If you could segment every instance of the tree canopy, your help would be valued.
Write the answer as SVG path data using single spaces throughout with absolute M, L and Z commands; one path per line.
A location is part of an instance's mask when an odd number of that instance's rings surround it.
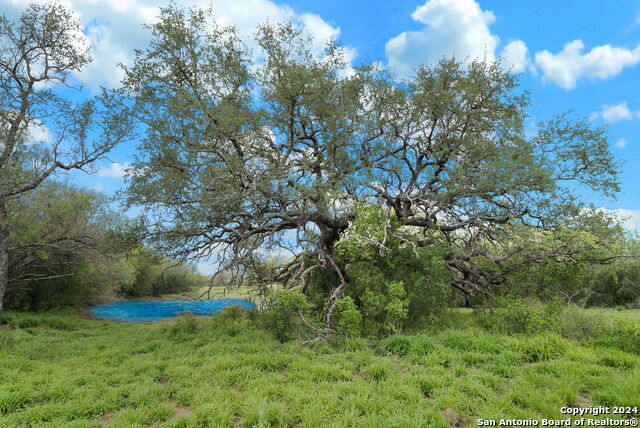
M 146 133 L 130 173 L 130 184 L 126 194 L 129 204 L 143 206 L 156 215 L 151 227 L 163 248 L 183 255 L 219 257 L 221 270 L 241 271 L 278 251 L 289 258 L 264 279 L 304 288 L 309 275 L 323 270 L 331 273 L 326 295 L 325 321 L 331 323 L 331 311 L 349 283 L 346 261 L 336 253 L 336 244 L 348 235 L 363 207 L 378 207 L 382 228 L 379 236 L 359 235 L 382 249 L 391 235 L 408 248 L 443 246 L 453 286 L 465 293 L 486 292 L 489 281 L 484 272 L 468 261 L 483 254 L 478 243 L 505 246 L 506 227 L 522 226 L 550 229 L 578 216 L 581 205 L 573 189 L 577 186 L 611 197 L 618 189 L 616 161 L 610 152 L 606 130 L 566 113 L 539 124 L 531 136 L 525 129 L 529 95 L 519 90 L 517 79 L 501 63 L 444 59 L 437 65 L 419 67 L 412 78 L 402 81 L 376 63 L 354 67 L 345 61 L 343 48 L 332 42 L 320 53 L 303 31 L 290 24 L 263 25 L 251 41 L 242 40 L 232 28 L 218 25 L 206 11 L 164 7 L 157 22 L 149 26 L 153 38 L 146 49 L 138 51 L 133 65 L 125 68 L 124 87 L 111 98 L 143 125 Z

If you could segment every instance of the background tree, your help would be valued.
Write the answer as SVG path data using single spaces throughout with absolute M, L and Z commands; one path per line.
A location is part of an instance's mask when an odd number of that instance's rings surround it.
M 528 96 L 517 91 L 517 80 L 498 63 L 442 61 L 435 67 L 420 67 L 413 78 L 402 82 L 373 64 L 354 69 L 344 61 L 343 50 L 333 43 L 320 53 L 305 34 L 291 25 L 265 25 L 256 34 L 257 52 L 251 52 L 233 29 L 214 25 L 214 19 L 206 11 L 163 8 L 158 22 L 149 27 L 153 37 L 148 49 L 138 52 L 134 65 L 127 69 L 121 104 L 126 106 L 130 94 L 135 104 L 128 112 L 145 126 L 146 135 L 130 178 L 128 201 L 157 214 L 152 236 L 166 249 L 185 255 L 217 255 L 222 268 L 239 273 L 264 258 L 264 253 L 291 255 L 290 262 L 278 266 L 263 280 L 306 289 L 310 275 L 322 272 L 323 320 L 330 325 L 336 303 L 353 281 L 349 276 L 349 260 L 336 253 L 336 245 L 357 222 L 358 206 L 377 206 L 384 226 L 374 245 L 381 249 L 391 236 L 407 248 L 431 247 L 446 248 L 442 256 L 451 272 L 451 284 L 466 295 L 490 292 L 490 282 L 468 252 L 475 241 L 500 243 L 507 234 L 498 233 L 505 224 L 550 228 L 577 213 L 580 205 L 565 182 L 610 196 L 618 190 L 617 169 L 604 128 L 593 128 L 589 122 L 562 115 L 538 126 L 537 134 L 529 139 L 524 132 Z M 372 237 L 362 233 L 358 239 L 371 242 Z
M 140 242 L 140 231 L 136 222 L 113 209 L 108 199 L 102 194 L 52 180 L 48 180 L 32 191 L 9 201 L 8 222 L 10 229 L 8 283 L 4 300 L 5 308 L 24 310 L 39 310 L 82 306 L 123 296 L 141 297 L 183 293 L 206 284 L 206 279 L 196 273 L 194 267 L 178 260 L 167 259 Z
M 8 221 L 10 201 L 38 187 L 58 170 L 86 169 L 129 135 L 131 122 L 97 98 L 75 104 L 61 94 L 76 88 L 70 73 L 82 70 L 91 60 L 88 47 L 77 19 L 70 10 L 58 4 L 30 5 L 17 22 L 12 22 L 5 16 L 0 17 L 0 318 L 2 314 L 2 303 L 7 284 L 9 263 L 8 252 L 10 232 Z M 38 137 L 35 129 L 40 129 L 47 137 Z
M 8 223 L 10 228 L 8 281 L 5 302 L 6 307 L 15 309 L 38 310 L 83 304 L 87 302 L 109 298 L 135 280 L 135 268 L 127 263 L 124 256 L 128 250 L 130 240 L 128 221 L 109 208 L 107 199 L 99 193 L 85 190 L 47 179 L 42 185 L 18 198 L 10 199 Z

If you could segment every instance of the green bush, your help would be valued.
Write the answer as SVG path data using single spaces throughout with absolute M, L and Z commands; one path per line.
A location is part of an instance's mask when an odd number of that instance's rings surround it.
M 250 310 L 240 305 L 231 305 L 224 308 L 216 314 L 216 317 L 223 319 L 233 320 L 237 320 L 242 319 L 246 317 L 249 311 Z
M 273 293 L 268 302 L 268 307 L 264 314 L 264 322 L 266 327 L 273 332 L 279 341 L 284 342 L 291 340 L 300 336 L 304 329 L 304 325 L 301 318 L 301 314 L 306 319 L 311 319 L 311 306 L 305 295 L 300 290 L 278 290 Z
M 416 248 L 397 236 L 396 232 L 412 238 L 411 231 L 405 229 L 395 218 L 388 217 L 376 206 L 357 206 L 355 220 L 336 245 L 336 262 L 342 267 L 350 280 L 344 289 L 343 308 L 349 315 L 349 321 L 336 321 L 336 328 L 349 335 L 362 334 L 369 336 L 380 336 L 399 333 L 420 322 L 434 319 L 448 306 L 451 290 L 448 271 L 443 257 L 444 251 L 436 245 Z M 315 271 L 310 277 L 306 291 L 317 312 L 322 310 L 327 297 L 338 280 L 331 269 Z
M 192 312 L 186 312 L 176 319 L 177 320 L 163 329 L 172 337 L 180 339 L 184 339 L 196 333 L 200 328 L 199 322 L 197 318 Z
M 603 336 L 610 328 L 608 320 L 598 313 L 589 312 L 584 309 L 574 305 L 570 305 L 564 308 L 559 318 L 559 324 L 560 334 L 564 337 L 573 340 L 582 341 Z
M 560 302 L 556 301 L 543 303 L 535 299 L 528 299 L 524 300 L 518 299 L 501 298 L 496 302 L 497 308 L 493 308 L 487 311 L 478 313 L 479 322 L 485 328 L 491 331 L 502 333 L 515 333 L 534 334 L 546 332 L 558 332 L 560 328 L 560 315 L 562 312 L 562 306 Z
M 362 315 L 356 306 L 352 298 L 347 296 L 337 300 L 334 312 L 335 329 L 338 333 L 347 337 L 357 337 L 361 335 L 362 331 Z

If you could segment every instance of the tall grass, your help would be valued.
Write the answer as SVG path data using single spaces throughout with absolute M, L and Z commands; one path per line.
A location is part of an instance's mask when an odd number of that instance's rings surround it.
M 207 319 L 185 316 L 173 322 L 141 325 L 122 324 L 85 320 L 69 314 L 42 314 L 8 313 L 6 326 L 0 327 L 0 426 L 87 427 L 121 427 L 152 426 L 175 427 L 217 426 L 260 427 L 325 427 L 364 426 L 431 427 L 474 426 L 477 418 L 563 418 L 559 408 L 569 405 L 637 406 L 640 401 L 640 358 L 631 345 L 622 345 L 622 340 L 634 340 L 632 335 L 607 342 L 605 336 L 592 335 L 568 338 L 561 331 L 512 334 L 479 328 L 472 313 L 465 313 L 452 323 L 416 334 L 395 335 L 377 342 L 360 339 L 348 339 L 306 348 L 293 341 L 282 344 L 244 314 L 231 312 Z M 617 320 L 611 328 L 635 329 L 634 321 Z

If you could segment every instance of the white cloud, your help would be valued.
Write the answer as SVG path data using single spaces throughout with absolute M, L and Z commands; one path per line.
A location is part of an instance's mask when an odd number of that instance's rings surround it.
M 601 105 L 601 112 L 595 112 L 591 114 L 590 118 L 592 121 L 600 118 L 610 123 L 622 120 L 631 120 L 635 116 L 640 118 L 640 111 L 632 112 L 629 108 L 626 101 L 619 104 L 611 105 Z
M 95 192 L 102 192 L 104 191 L 104 187 L 103 185 L 99 183 L 91 187 L 91 191 L 92 190 Z
M 427 0 L 424 4 L 416 9 L 411 16 L 415 21 L 425 24 L 425 28 L 418 31 L 404 32 L 386 42 L 385 50 L 390 67 L 402 76 L 409 76 L 417 66 L 424 64 L 432 65 L 438 62 L 441 58 L 454 56 L 459 59 L 466 61 L 477 59 L 495 60 L 500 38 L 492 34 L 489 27 L 496 19 L 492 12 L 483 10 L 476 0 Z M 523 72 L 528 63 L 526 43 L 517 39 L 504 47 L 501 55 L 512 72 Z
M 607 212 L 614 215 L 624 228 L 630 231 L 636 232 L 640 232 L 640 210 L 632 210 L 620 208 L 611 210 L 603 208 L 598 209 Z
M 587 207 L 583 207 L 582 212 L 588 215 L 595 213 L 603 213 L 609 219 L 619 223 L 625 229 L 632 232 L 640 233 L 640 210 L 632 210 L 623 208 L 609 209 L 601 207 L 594 210 Z
M 113 162 L 110 166 L 106 168 L 102 168 L 98 169 L 98 175 L 103 177 L 114 178 L 123 178 L 126 174 L 126 169 L 130 168 L 131 166 L 128 161 L 123 164 L 118 163 L 120 162 Z
M 101 86 L 116 87 L 123 76 L 117 64 L 131 65 L 133 57 L 133 49 L 142 48 L 149 42 L 149 32 L 143 29 L 141 25 L 153 23 L 159 13 L 158 2 L 150 0 L 64 0 L 63 4 L 71 7 L 85 29 L 85 35 L 90 43 L 94 61 L 78 77 L 95 91 Z M 293 9 L 286 5 L 279 5 L 270 0 L 216 1 L 213 6 L 217 21 L 222 24 L 236 26 L 240 35 L 248 38 L 253 35 L 257 25 L 268 21 L 274 23 L 292 20 L 306 26 L 314 42 L 314 47 L 319 49 L 324 47 L 329 38 L 338 38 L 341 30 L 330 25 L 317 15 L 308 13 L 297 15 Z M 0 0 L 0 8 L 12 19 L 16 19 L 29 2 L 44 3 L 49 0 Z M 212 4 L 209 0 L 177 0 L 176 5 L 185 7 L 198 6 L 206 8 Z M 346 48 L 345 53 L 349 61 L 355 57 L 355 50 Z
M 632 114 L 627 105 L 627 102 L 625 102 L 615 105 L 603 105 L 601 115 L 604 120 L 608 122 L 613 122 L 626 119 L 629 120 L 632 118 Z
M 29 135 L 27 139 L 29 143 L 42 143 L 49 144 L 52 140 L 52 136 L 50 130 L 42 123 L 40 121 L 32 120 L 29 124 L 27 131 Z
M 603 79 L 611 77 L 621 72 L 626 67 L 640 63 L 640 45 L 633 50 L 607 45 L 595 47 L 586 53 L 582 53 L 585 47 L 581 40 L 575 40 L 564 45 L 564 49 L 555 55 L 546 50 L 535 53 L 535 63 L 541 69 L 544 80 L 550 81 L 567 90 L 575 88 L 578 80 L 582 78 Z
M 626 139 L 622 138 L 620 138 L 615 144 L 616 147 L 621 148 L 626 148 L 628 143 L 627 143 Z
M 511 71 L 515 73 L 520 73 L 524 71 L 529 64 L 529 60 L 527 55 L 528 49 L 525 43 L 521 40 L 515 40 L 506 45 L 502 51 L 501 56 L 507 64 L 511 66 Z

